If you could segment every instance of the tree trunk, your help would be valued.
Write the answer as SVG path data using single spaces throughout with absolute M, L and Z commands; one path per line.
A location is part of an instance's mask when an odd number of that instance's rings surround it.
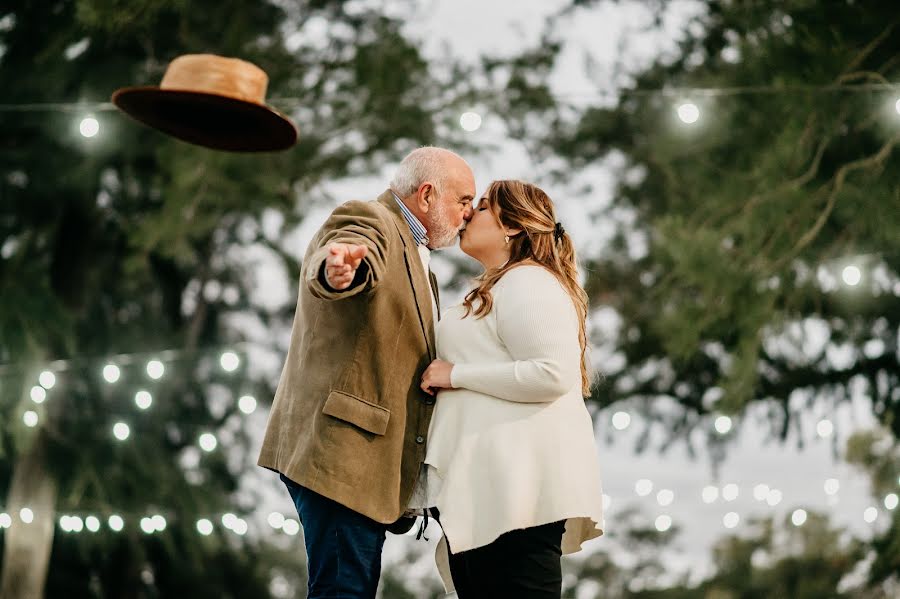
M 42 599 L 48 568 L 54 533 L 57 488 L 55 480 L 48 475 L 45 465 L 46 432 L 39 430 L 29 448 L 19 455 L 15 465 L 8 497 L 5 505 L 12 519 L 12 525 L 5 532 L 2 578 L 0 576 L 0 599 Z M 26 506 L 34 513 L 34 520 L 29 524 L 22 522 L 19 511 Z

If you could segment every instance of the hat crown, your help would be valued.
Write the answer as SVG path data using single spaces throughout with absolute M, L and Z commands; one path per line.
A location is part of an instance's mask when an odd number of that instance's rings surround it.
M 200 92 L 224 96 L 261 105 L 265 104 L 265 96 L 269 78 L 264 71 L 252 63 L 240 59 L 228 58 L 211 54 L 189 54 L 180 56 L 170 62 L 160 85 L 160 89 Z

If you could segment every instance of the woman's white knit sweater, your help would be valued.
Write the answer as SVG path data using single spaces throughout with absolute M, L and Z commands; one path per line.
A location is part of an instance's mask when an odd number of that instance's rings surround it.
M 466 316 L 461 304 L 446 311 L 436 327 L 437 357 L 452 363 L 451 389 L 439 392 L 429 432 L 426 462 L 429 466 L 429 501 L 439 509 L 441 525 L 451 550 L 456 553 L 486 545 L 505 532 L 566 519 L 566 527 L 562 542 L 562 553 L 578 552 L 583 542 L 601 535 L 603 525 L 600 468 L 592 421 L 581 394 L 581 356 L 578 319 L 573 300 L 555 276 L 541 266 L 518 266 L 504 275 L 492 288 L 493 307 L 485 317 Z

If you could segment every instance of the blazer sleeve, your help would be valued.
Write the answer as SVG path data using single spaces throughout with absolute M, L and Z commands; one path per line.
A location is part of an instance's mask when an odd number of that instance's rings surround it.
M 376 202 L 363 202 L 355 201 L 346 203 L 335 209 L 313 240 L 314 247 L 309 248 L 305 273 L 305 284 L 313 296 L 325 300 L 335 300 L 345 298 L 375 289 L 384 274 L 388 242 L 388 228 L 390 224 L 384 217 Z M 368 251 L 357 272 L 357 277 L 349 288 L 344 290 L 334 290 L 325 283 L 324 278 L 319 276 L 331 243 L 341 243 L 363 245 L 367 247 Z
M 503 362 L 455 364 L 451 372 L 451 385 L 456 388 L 465 388 L 515 402 L 548 402 L 559 398 L 576 386 L 581 387 L 581 353 L 579 339 L 579 324 L 573 301 L 567 292 L 552 274 L 540 267 L 519 267 L 506 274 L 504 287 L 495 293 L 493 309 L 496 313 L 497 333 L 511 360 Z

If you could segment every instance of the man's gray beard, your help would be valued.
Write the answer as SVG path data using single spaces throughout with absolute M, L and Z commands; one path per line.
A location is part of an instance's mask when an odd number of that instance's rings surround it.
M 431 245 L 433 249 L 440 249 L 448 247 L 455 245 L 456 241 L 458 238 L 459 234 L 458 230 L 453 230 L 452 233 L 448 233 L 448 238 L 444 239 L 438 238 L 432 241 Z
M 454 244 L 459 234 L 459 229 L 448 227 L 443 223 L 433 223 L 429 235 L 431 249 L 438 249 L 450 246 Z

